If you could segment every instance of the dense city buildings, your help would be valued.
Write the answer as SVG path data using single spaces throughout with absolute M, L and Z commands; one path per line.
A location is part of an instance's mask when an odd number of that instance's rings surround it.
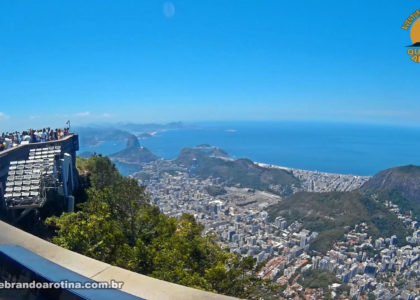
M 400 213 L 398 206 L 390 202 L 384 203 L 387 209 L 397 215 L 407 228 L 410 234 L 403 243 L 399 243 L 395 235 L 382 237 L 375 239 L 368 234 L 368 225 L 364 223 L 348 228 L 344 236 L 334 244 L 332 248 L 324 254 L 312 250 L 310 244 L 320 233 L 307 230 L 296 220 L 289 223 L 281 215 L 271 220 L 266 208 L 283 200 L 281 196 L 267 192 L 236 186 L 227 186 L 218 178 L 201 179 L 188 169 L 183 168 L 167 160 L 158 160 L 144 165 L 142 171 L 134 175 L 140 183 L 146 185 L 152 201 L 168 216 L 178 217 L 184 213 L 190 213 L 205 226 L 206 232 L 217 234 L 222 245 L 239 254 L 256 258 L 257 262 L 264 264 L 259 274 L 261 278 L 270 279 L 284 287 L 282 295 L 286 299 L 298 296 L 308 299 L 323 299 L 326 291 L 321 288 L 305 288 L 301 283 L 301 277 L 311 271 L 321 272 L 326 271 L 334 275 L 339 282 L 329 286 L 327 292 L 338 297 L 340 293 L 354 299 L 370 294 L 380 299 L 391 299 L 397 295 L 403 299 L 419 299 L 417 285 L 420 274 L 420 248 L 418 242 L 420 238 L 419 223 L 409 215 Z M 309 191 L 353 190 L 357 188 L 366 181 L 368 177 L 362 177 L 297 170 L 293 170 L 294 175 L 299 177 L 305 183 L 304 188 Z

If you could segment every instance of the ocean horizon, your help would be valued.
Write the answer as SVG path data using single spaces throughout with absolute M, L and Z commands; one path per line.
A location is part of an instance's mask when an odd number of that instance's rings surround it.
M 140 144 L 147 148 L 160 157 L 167 159 L 174 159 L 183 148 L 206 144 L 219 147 L 227 152 L 232 158 L 247 158 L 256 162 L 292 168 L 334 173 L 370 176 L 381 170 L 397 166 L 411 164 L 420 164 L 420 128 L 385 125 L 351 124 L 341 123 L 307 122 L 294 122 L 290 121 L 276 122 L 253 122 L 205 122 L 191 124 L 187 128 L 158 132 L 153 137 L 140 140 Z M 93 148 L 88 148 L 81 145 L 80 153 L 86 151 L 101 153 L 107 155 L 117 152 L 125 147 L 125 142 L 116 142 L 108 141 Z

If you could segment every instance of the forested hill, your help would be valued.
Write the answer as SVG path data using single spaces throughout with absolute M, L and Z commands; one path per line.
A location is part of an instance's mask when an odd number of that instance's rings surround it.
M 404 226 L 397 216 L 386 209 L 382 204 L 359 192 L 337 192 L 317 193 L 301 192 L 293 195 L 280 202 L 280 203 L 269 208 L 269 214 L 272 220 L 278 216 L 285 217 L 289 223 L 297 220 L 303 223 L 304 228 L 313 231 L 320 232 L 319 236 L 311 246 L 316 250 L 323 252 L 329 250 L 334 242 L 342 237 L 349 227 L 365 222 L 369 225 L 371 235 L 378 237 L 381 236 L 389 237 L 395 234 L 403 241 L 406 234 L 406 230 Z
M 368 181 L 363 185 L 361 189 L 365 191 L 393 190 L 397 190 L 405 197 L 409 200 L 420 204 L 420 166 L 409 165 L 387 169 L 380 172 L 375 175 Z
M 381 171 L 375 175 L 361 187 L 361 191 L 367 194 L 374 194 L 379 201 L 384 201 L 389 200 L 396 204 L 405 212 L 411 211 L 416 218 L 420 219 L 420 166 L 411 165 L 402 166 L 388 169 Z
M 212 177 L 219 178 L 227 185 L 234 186 L 234 185 L 268 191 L 282 195 L 292 195 L 293 189 L 300 186 L 300 182 L 291 172 L 281 169 L 273 169 L 260 167 L 249 159 L 229 159 L 227 153 L 216 147 L 204 145 L 194 148 L 189 148 L 183 149 L 175 161 L 175 163 L 188 168 L 190 172 L 199 177 L 204 178 Z

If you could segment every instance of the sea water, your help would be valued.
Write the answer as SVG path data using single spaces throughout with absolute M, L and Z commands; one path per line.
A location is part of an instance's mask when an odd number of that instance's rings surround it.
M 396 166 L 408 164 L 420 164 L 420 128 L 350 124 L 343 124 L 304 122 L 233 122 L 231 123 L 207 123 L 197 124 L 196 129 L 185 129 L 162 132 L 152 138 L 140 141 L 142 145 L 148 148 L 157 155 L 168 159 L 175 158 L 182 148 L 195 146 L 201 144 L 208 144 L 217 146 L 228 152 L 234 158 L 248 158 L 254 161 L 294 168 L 323 171 L 328 172 L 359 175 L 372 175 L 381 170 Z
M 212 123 L 197 123 L 189 128 L 159 132 L 155 136 L 140 141 L 141 145 L 146 147 L 158 156 L 168 159 L 174 159 L 183 148 L 204 144 L 208 144 L 220 147 L 234 158 L 248 158 L 254 161 L 294 168 L 346 174 L 363 175 L 372 175 L 381 170 L 392 167 L 409 164 L 420 164 L 420 128 L 401 127 L 397 126 L 323 123 L 317 122 L 214 122 Z M 101 145 L 98 152 L 107 155 L 124 148 L 124 143 L 108 142 Z

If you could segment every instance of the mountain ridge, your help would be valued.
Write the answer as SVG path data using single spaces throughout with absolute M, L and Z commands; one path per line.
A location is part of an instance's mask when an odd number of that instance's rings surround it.
M 296 220 L 302 222 L 304 227 L 312 231 L 318 232 L 319 236 L 313 243 L 314 250 L 324 252 L 331 248 L 332 244 L 343 236 L 347 227 L 351 227 L 364 222 L 368 224 L 372 235 L 377 237 L 382 236 L 390 236 L 395 234 L 402 240 L 406 233 L 404 226 L 400 220 L 393 214 L 386 209 L 384 205 L 374 200 L 370 197 L 358 191 L 350 192 L 325 192 L 321 193 L 313 192 L 300 192 L 294 194 L 268 209 L 270 219 L 273 220 L 278 216 L 285 217 L 289 223 Z
M 412 165 L 401 166 L 387 169 L 379 172 L 362 185 L 361 190 L 367 192 L 372 192 L 385 190 L 389 191 L 398 190 L 403 196 L 409 200 L 414 202 L 420 205 L 420 166 Z
M 199 147 L 191 148 L 184 148 L 173 162 L 185 167 L 193 174 L 204 179 L 209 177 L 220 178 L 226 185 L 235 186 L 235 185 L 245 187 L 269 191 L 281 195 L 291 195 L 294 187 L 300 187 L 300 181 L 290 172 L 286 170 L 278 169 L 263 168 L 247 158 L 235 159 L 229 158 L 228 154 L 220 148 L 207 145 L 200 145 Z
M 144 147 L 141 147 L 137 137 L 134 135 L 132 135 L 127 139 L 126 148 L 120 151 L 109 156 L 111 160 L 120 162 L 126 164 L 130 164 L 139 165 L 143 163 L 147 163 L 160 159 L 148 149 Z

